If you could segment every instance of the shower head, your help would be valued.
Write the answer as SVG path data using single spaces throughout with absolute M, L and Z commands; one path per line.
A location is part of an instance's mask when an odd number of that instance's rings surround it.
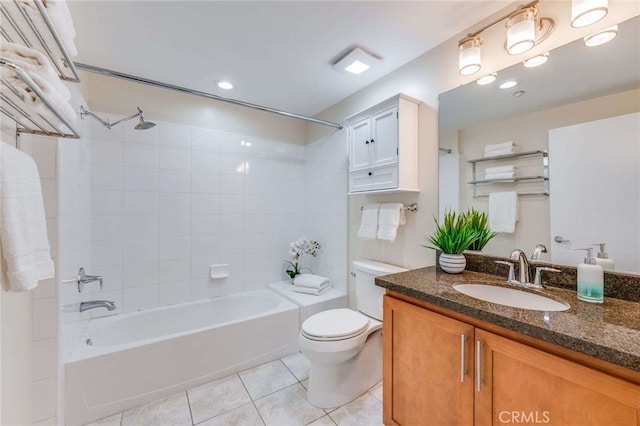
M 140 130 L 144 130 L 149 129 L 157 125 L 156 124 L 145 120 L 143 114 L 142 110 L 138 107 L 138 112 L 130 116 L 121 119 L 115 122 L 111 123 L 108 121 L 103 120 L 93 113 L 87 110 L 82 106 L 80 108 L 80 116 L 83 120 L 85 116 L 89 116 L 97 120 L 104 126 L 110 129 L 114 126 L 122 122 L 130 120 L 139 117 L 139 123 L 133 129 Z
M 152 122 L 146 121 L 144 118 L 142 110 L 138 107 L 139 115 L 139 122 L 134 128 L 134 129 L 139 130 L 146 130 L 156 126 L 156 124 Z

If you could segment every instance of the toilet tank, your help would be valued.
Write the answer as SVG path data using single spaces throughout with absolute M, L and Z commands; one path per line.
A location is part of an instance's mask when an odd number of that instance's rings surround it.
M 352 261 L 353 271 L 355 275 L 356 305 L 358 310 L 366 315 L 381 321 L 383 314 L 383 296 L 386 290 L 375 285 L 375 277 L 387 275 L 407 271 L 407 269 L 393 265 L 370 260 L 363 259 Z

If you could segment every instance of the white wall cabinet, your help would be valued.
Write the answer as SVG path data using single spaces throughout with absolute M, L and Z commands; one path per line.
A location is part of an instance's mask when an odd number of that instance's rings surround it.
M 349 193 L 408 191 L 415 192 L 419 191 L 418 176 L 418 114 L 419 102 L 404 95 L 400 94 L 373 107 L 347 118 L 349 143 Z

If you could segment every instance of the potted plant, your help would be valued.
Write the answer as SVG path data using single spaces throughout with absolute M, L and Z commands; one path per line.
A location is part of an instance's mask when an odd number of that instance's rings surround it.
M 488 226 L 488 217 L 486 213 L 479 211 L 472 207 L 464 214 L 469 226 L 472 230 L 475 230 L 477 235 L 475 240 L 470 245 L 467 250 L 481 251 L 491 239 L 497 235 L 497 232 L 491 231 Z
M 466 268 L 466 259 L 462 253 L 477 239 L 477 231 L 471 228 L 465 214 L 458 214 L 454 211 L 446 211 L 444 215 L 443 225 L 434 217 L 436 225 L 436 229 L 432 235 L 426 239 L 432 244 L 426 247 L 439 250 L 442 252 L 439 258 L 439 263 L 442 270 L 448 273 L 460 273 Z
M 291 261 L 287 260 L 284 262 L 288 265 L 285 271 L 292 281 L 297 275 L 301 274 L 303 269 L 308 269 L 300 266 L 299 261 L 301 256 L 308 254 L 314 257 L 316 257 L 321 245 L 318 242 L 304 238 L 300 238 L 290 244 L 290 248 L 289 253 L 292 257 Z

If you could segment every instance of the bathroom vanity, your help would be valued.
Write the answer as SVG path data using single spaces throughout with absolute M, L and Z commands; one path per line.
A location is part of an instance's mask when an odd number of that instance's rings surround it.
M 640 303 L 606 297 L 603 306 L 578 301 L 574 291 L 550 287 L 543 291 L 550 297 L 567 302 L 571 307 L 563 312 L 546 312 L 520 309 L 482 301 L 455 291 L 453 284 L 461 282 L 484 282 L 503 285 L 505 281 L 495 276 L 467 271 L 457 275 L 448 275 L 434 266 L 376 279 L 376 284 L 387 289 L 384 302 L 384 355 L 384 425 L 456 424 L 460 425 L 521 424 L 578 425 L 638 425 L 640 418 Z

